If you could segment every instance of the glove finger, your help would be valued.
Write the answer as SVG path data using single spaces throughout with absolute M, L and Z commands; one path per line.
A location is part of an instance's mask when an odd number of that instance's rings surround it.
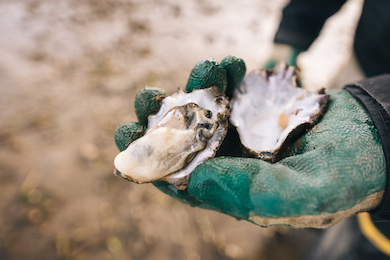
M 240 84 L 246 72 L 246 66 L 244 61 L 240 58 L 233 56 L 226 56 L 221 62 L 220 66 L 226 70 L 227 80 L 227 86 L 225 94 L 230 98 L 232 97 L 234 91 Z
M 297 60 L 299 55 L 303 50 L 299 48 L 295 47 L 292 47 L 291 50 L 290 54 L 286 62 L 287 62 L 288 65 L 293 66 L 297 66 Z
M 225 93 L 227 85 L 227 81 L 226 70 L 215 60 L 211 59 L 207 59 L 201 61 L 197 63 L 191 72 L 187 83 L 186 90 L 187 92 L 191 92 L 196 89 L 202 89 L 211 87 L 215 86 L 219 89 L 221 93 Z
M 161 106 L 162 100 L 168 95 L 162 90 L 157 88 L 147 87 L 137 92 L 135 99 L 135 111 L 138 118 L 140 124 L 147 127 L 148 121 L 148 116 L 154 114 L 158 112 Z
M 186 92 L 190 92 L 196 89 L 200 89 L 207 88 L 212 86 L 216 86 L 222 93 L 226 93 L 228 97 L 231 97 L 234 90 L 240 83 L 246 72 L 246 68 L 245 64 L 243 60 L 237 57 L 233 56 L 226 56 L 219 64 L 216 60 L 210 59 L 203 60 L 196 64 L 190 75 L 186 88 Z
M 143 136 L 145 130 L 145 126 L 142 125 L 137 122 L 128 122 L 118 127 L 115 132 L 115 141 L 117 148 L 121 151 L 125 150 L 133 141 Z
M 178 200 L 183 203 L 189 204 L 189 205 L 194 207 L 197 206 L 201 207 L 202 202 L 190 195 L 187 191 L 188 190 L 179 190 L 177 189 L 172 185 L 164 181 L 159 181 L 161 182 L 156 182 L 152 183 L 154 186 L 164 193 Z
M 271 58 L 273 59 L 268 60 L 263 66 L 263 68 L 268 70 L 272 69 L 277 65 L 279 61 L 275 59 Z

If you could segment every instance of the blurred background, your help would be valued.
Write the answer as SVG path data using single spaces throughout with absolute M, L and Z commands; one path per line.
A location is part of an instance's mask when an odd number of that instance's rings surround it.
M 282 227 L 264 228 L 218 213 L 191 207 L 177 202 L 148 184 L 140 185 L 130 183 L 112 175 L 113 159 L 118 152 L 113 137 L 116 127 L 128 121 L 136 121 L 133 105 L 135 93 L 145 86 L 159 87 L 171 93 L 184 86 L 191 69 L 199 61 L 206 58 L 220 59 L 230 54 L 245 59 L 249 72 L 265 63 L 271 50 L 273 37 L 278 25 L 285 0 L 220 0 L 216 1 L 194 0 L 59 0 L 0 0 L 0 241 L 0 259 L 282 259 L 298 259 L 312 239 L 312 232 Z M 328 21 L 322 34 L 309 51 L 300 57 L 303 81 L 306 88 L 315 89 L 328 86 L 347 60 L 351 50 L 353 32 L 361 10 L 362 0 L 350 0 L 342 10 Z

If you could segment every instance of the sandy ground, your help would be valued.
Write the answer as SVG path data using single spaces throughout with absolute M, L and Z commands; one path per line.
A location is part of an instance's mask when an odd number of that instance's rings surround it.
M 272 46 L 272 40 L 285 0 L 272 1 L 228 0 L 209 1 L 199 0 L 182 1 L 176 0 L 67 0 L 61 1 L 39 0 L 2 0 L 0 4 L 0 212 L 0 259 L 275 259 L 284 251 L 284 259 L 297 259 L 304 248 L 294 241 L 310 240 L 310 233 L 286 228 L 262 228 L 218 213 L 190 207 L 173 200 L 150 185 L 131 184 L 112 175 L 113 159 L 117 152 L 113 139 L 115 128 L 125 122 L 136 120 L 133 105 L 135 93 L 146 85 L 160 87 L 171 93 L 185 84 L 191 68 L 200 60 L 210 57 L 220 59 L 230 54 L 244 58 L 250 71 L 266 61 Z M 354 24 L 359 14 L 361 0 L 352 1 L 327 23 L 324 33 L 308 52 L 300 58 L 305 86 L 314 89 L 329 85 L 334 76 L 348 57 Z

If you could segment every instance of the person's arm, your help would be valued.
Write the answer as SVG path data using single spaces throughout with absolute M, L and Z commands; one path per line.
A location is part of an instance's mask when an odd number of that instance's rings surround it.
M 263 66 L 265 69 L 270 69 L 280 62 L 284 62 L 292 66 L 298 66 L 297 61 L 299 54 L 307 50 L 318 36 L 326 20 L 340 9 L 347 0 L 318 0 L 314 1 L 310 0 L 291 0 L 289 4 L 283 9 L 283 15 L 277 31 L 274 38 L 274 45 L 267 61 Z
M 287 44 L 304 51 L 308 49 L 313 42 L 318 36 L 326 20 L 338 11 L 347 0 L 291 0 L 289 4 L 283 9 L 283 16 L 273 42 L 280 44 Z

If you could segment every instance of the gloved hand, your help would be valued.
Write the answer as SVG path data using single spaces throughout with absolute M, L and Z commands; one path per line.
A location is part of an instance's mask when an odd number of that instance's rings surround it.
M 157 188 L 169 195 L 183 202 L 191 205 L 214 210 L 264 226 L 282 224 L 298 227 L 324 228 L 334 224 L 343 219 L 359 212 L 371 210 L 378 206 L 383 196 L 386 179 L 386 167 L 381 142 L 372 121 L 363 107 L 345 90 L 329 93 L 331 97 L 328 109 L 320 122 L 311 130 L 294 142 L 289 149 L 285 158 L 276 163 L 272 164 L 257 159 L 227 156 L 217 157 L 206 161 L 197 167 L 192 173 L 188 188 L 182 192 L 165 182 L 153 183 Z M 245 66 L 242 60 L 232 57 L 227 57 L 219 64 L 214 61 L 207 60 L 197 64 L 192 72 L 186 90 L 190 90 L 216 85 L 231 95 L 245 73 Z M 160 100 L 166 95 L 161 91 L 144 89 L 137 94 L 135 103 L 137 116 L 142 124 L 128 123 L 118 128 L 115 134 L 116 143 L 120 151 L 124 150 L 129 143 L 141 135 L 145 128 L 146 116 L 155 112 Z M 231 150 L 237 156 L 235 147 L 231 145 Z M 234 142 L 227 140 L 225 147 Z
M 274 44 L 269 58 L 263 67 L 266 69 L 271 69 L 275 67 L 279 62 L 284 62 L 289 65 L 292 66 L 297 66 L 297 60 L 299 55 L 303 50 L 299 48 L 290 45 L 282 44 Z

